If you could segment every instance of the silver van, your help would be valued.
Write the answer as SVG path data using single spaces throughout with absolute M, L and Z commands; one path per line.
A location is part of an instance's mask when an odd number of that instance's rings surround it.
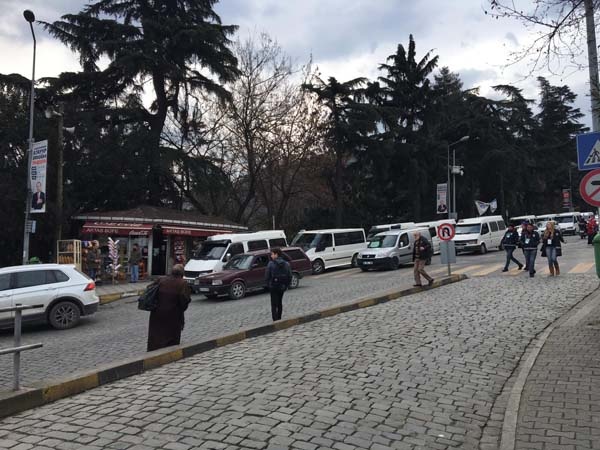
M 366 271 L 373 269 L 381 269 L 381 268 L 393 270 L 398 269 L 401 265 L 412 263 L 412 257 L 414 241 L 414 233 L 418 231 L 424 237 L 431 243 L 431 236 L 428 228 L 416 228 L 405 230 L 392 230 L 380 233 L 371 237 L 367 248 L 358 253 L 357 263 L 361 270 Z M 427 264 L 431 264 L 431 259 L 428 259 Z

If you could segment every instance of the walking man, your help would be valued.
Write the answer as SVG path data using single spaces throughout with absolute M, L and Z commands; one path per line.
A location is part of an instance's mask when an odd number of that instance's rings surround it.
M 527 228 L 521 235 L 520 241 L 522 247 L 525 254 L 527 268 L 528 268 L 530 277 L 533 278 L 536 272 L 535 269 L 535 261 L 537 254 L 537 249 L 540 242 L 540 236 L 538 232 L 534 230 L 533 224 L 527 224 Z
M 502 272 L 507 272 L 511 261 L 518 265 L 518 269 L 521 270 L 523 266 L 513 255 L 514 251 L 518 244 L 519 240 L 519 236 L 513 224 L 509 224 L 508 229 L 504 236 L 502 240 L 502 245 L 505 250 L 506 254 L 506 262 Z
M 270 292 L 272 317 L 273 321 L 281 320 L 282 314 L 282 301 L 284 293 L 288 288 L 292 279 L 292 274 L 290 265 L 283 257 L 283 253 L 280 248 L 272 248 L 270 256 L 271 260 L 267 267 L 265 277 Z
M 151 311 L 150 315 L 147 350 L 151 351 L 170 346 L 180 344 L 181 334 L 184 327 L 184 314 L 191 300 L 191 295 L 188 283 L 183 278 L 185 268 L 181 265 L 174 265 L 170 276 L 163 278 L 159 280 L 158 301 L 156 308 Z
M 131 279 L 131 283 L 137 283 L 139 279 L 139 264 L 141 260 L 141 253 L 137 244 L 134 244 L 129 258 L 129 262 Z
M 421 281 L 421 275 L 427 280 L 430 287 L 435 280 L 429 276 L 424 269 L 427 261 L 432 256 L 432 249 L 431 245 L 427 239 L 421 235 L 418 231 L 414 233 L 413 259 L 414 263 L 414 276 L 415 282 L 414 286 L 422 286 Z

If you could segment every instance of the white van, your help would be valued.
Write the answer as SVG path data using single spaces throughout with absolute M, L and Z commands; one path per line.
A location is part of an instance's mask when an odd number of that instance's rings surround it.
M 302 248 L 310 259 L 312 264 L 313 274 L 320 274 L 329 268 L 350 265 L 356 268 L 358 253 L 367 246 L 364 229 L 360 228 L 342 229 L 310 230 L 311 231 L 302 230 L 298 233 L 292 242 L 292 246 L 297 246 Z
M 442 220 L 417 223 L 415 227 L 423 228 L 427 228 L 429 231 L 430 241 L 432 245 L 434 255 L 440 253 L 440 243 L 441 241 L 437 235 L 437 230 L 440 225 L 446 223 L 450 223 L 456 226 L 456 221 L 453 219 L 446 219 Z
M 496 216 L 485 216 L 474 218 L 460 219 L 455 228 L 456 234 L 453 240 L 455 243 L 456 252 L 469 251 L 476 251 L 484 255 L 490 248 L 495 247 L 499 249 L 506 229 L 506 225 L 501 215 Z
M 535 225 L 537 228 L 538 232 L 543 232 L 544 229 L 545 231 L 546 226 L 549 221 L 555 221 L 556 219 L 556 215 L 558 214 L 545 214 L 543 215 L 538 215 L 536 216 Z
M 193 285 L 195 279 L 199 276 L 223 270 L 223 265 L 233 256 L 250 251 L 267 249 L 274 247 L 287 247 L 287 241 L 285 232 L 280 230 L 275 230 L 271 231 L 262 231 L 251 233 L 227 234 L 216 235 L 208 237 L 193 255 L 186 265 L 184 270 L 184 279 L 189 283 Z
M 396 230 L 402 230 L 410 228 L 415 228 L 416 224 L 413 222 L 405 222 L 401 223 L 377 225 L 371 227 L 367 235 L 367 239 L 369 239 L 377 234 L 385 231 Z
M 412 257 L 414 241 L 414 234 L 417 230 L 424 237 L 431 242 L 431 237 L 429 233 L 429 228 L 414 228 L 407 230 L 392 230 L 380 233 L 371 238 L 367 248 L 359 252 L 357 262 L 362 271 L 381 268 L 393 270 L 397 269 L 403 264 L 408 264 L 412 263 Z M 430 264 L 431 258 L 426 263 Z
M 575 212 L 568 212 L 566 213 L 560 213 L 556 215 L 555 219 L 554 219 L 561 233 L 565 235 L 568 234 L 575 235 L 578 231 L 578 222 L 581 215 Z

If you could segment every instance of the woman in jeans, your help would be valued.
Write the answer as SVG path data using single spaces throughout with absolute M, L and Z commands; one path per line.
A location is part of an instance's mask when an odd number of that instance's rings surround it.
M 555 223 L 551 221 L 548 222 L 542 238 L 542 253 L 545 253 L 548 261 L 550 276 L 558 275 L 560 274 L 560 270 L 557 258 L 561 252 L 561 243 L 565 242 L 560 231 L 555 228 Z

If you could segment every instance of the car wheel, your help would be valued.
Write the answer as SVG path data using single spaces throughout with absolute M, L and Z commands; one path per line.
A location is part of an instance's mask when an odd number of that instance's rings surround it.
M 73 327 L 79 323 L 80 319 L 80 311 L 78 306 L 74 303 L 70 301 L 60 301 L 51 308 L 48 318 L 51 326 L 56 329 L 68 329 Z
M 313 274 L 318 275 L 324 272 L 325 269 L 323 261 L 319 259 L 316 259 L 312 264 L 312 268 Z
M 290 289 L 294 289 L 298 287 L 299 285 L 300 279 L 298 274 L 293 272 L 289 287 Z
M 479 253 L 481 254 L 485 254 L 487 253 L 487 249 L 485 243 L 482 243 L 480 247 L 480 249 Z
M 431 265 L 432 259 L 430 258 L 429 257 L 426 261 L 425 265 Z
M 390 264 L 390 270 L 396 270 L 400 268 L 400 263 L 399 258 L 395 257 L 393 257 Z
M 354 268 L 358 267 L 357 258 L 358 260 L 358 254 L 354 254 L 351 261 L 351 267 Z
M 246 292 L 246 288 L 243 282 L 239 281 L 235 281 L 230 287 L 229 294 L 230 298 L 235 299 L 235 300 L 240 299 L 244 297 Z

